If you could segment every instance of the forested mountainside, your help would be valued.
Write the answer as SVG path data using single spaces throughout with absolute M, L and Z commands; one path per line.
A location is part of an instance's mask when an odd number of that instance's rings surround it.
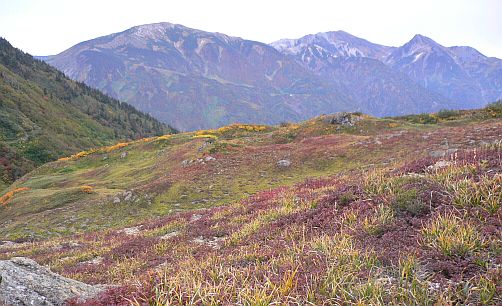
M 121 140 L 129 140 L 170 133 L 173 129 L 144 113 L 125 103 L 120 102 L 84 84 L 70 80 L 61 72 L 45 63 L 13 47 L 4 38 L 0 41 L 0 189 L 34 168 L 46 162 L 86 149 L 115 143 Z

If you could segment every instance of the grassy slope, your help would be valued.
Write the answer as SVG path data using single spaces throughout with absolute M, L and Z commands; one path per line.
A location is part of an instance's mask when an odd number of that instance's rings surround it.
M 35 60 L 30 56 L 14 48 L 6 41 L 0 38 L 0 182 L 0 190 L 23 174 L 43 163 L 80 150 L 114 143 L 121 139 L 132 139 L 167 133 L 169 129 L 153 118 L 81 84 L 69 80 L 60 72 L 40 61 Z
M 502 301 L 497 281 L 500 277 L 501 164 L 502 112 L 499 105 L 489 109 L 440 115 L 382 119 L 366 118 L 349 127 L 325 123 L 322 118 L 283 127 L 231 127 L 216 131 L 203 131 L 149 139 L 116 149 L 110 148 L 82 157 L 47 164 L 19 180 L 9 189 L 30 188 L 16 193 L 0 211 L 2 239 L 41 238 L 40 242 L 19 244 L 0 248 L 0 257 L 29 256 L 67 276 L 90 282 L 123 284 L 107 292 L 97 303 L 114 304 L 124 296 L 151 303 L 219 303 L 227 301 L 249 304 L 290 303 L 395 304 L 474 303 L 497 304 Z M 455 148 L 459 152 L 435 159 L 429 156 Z M 293 162 L 289 168 L 280 168 L 275 163 L 285 157 Z M 440 160 L 449 161 L 448 166 L 438 170 L 428 168 Z M 83 192 L 82 185 L 92 185 L 92 193 Z M 134 225 L 134 229 L 123 232 L 120 228 Z M 210 155 L 216 160 L 199 162 Z

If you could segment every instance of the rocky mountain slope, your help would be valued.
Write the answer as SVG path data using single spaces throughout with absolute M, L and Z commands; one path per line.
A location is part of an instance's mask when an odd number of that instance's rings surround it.
M 471 47 L 455 47 L 447 48 L 424 36 L 416 35 L 411 41 L 391 52 L 385 62 L 393 68 L 406 74 L 421 85 L 450 99 L 459 103 L 458 107 L 479 107 L 488 102 L 500 99 L 502 92 L 502 60 L 486 57 Z
M 320 113 L 350 109 L 353 102 L 339 86 L 326 86 L 323 81 L 291 59 L 265 44 L 233 37 L 222 34 L 205 32 L 167 23 L 162 23 L 135 27 L 123 32 L 102 37 L 79 44 L 55 56 L 44 59 L 72 78 L 104 91 L 182 130 L 191 130 L 208 127 L 215 127 L 234 122 L 245 122 L 277 123 L 281 121 L 305 119 Z
M 8 240 L 0 246 L 0 259 L 22 256 L 29 257 L 63 275 L 91 284 L 115 284 L 98 297 L 85 303 L 95 305 L 162 304 L 204 304 L 337 303 L 350 305 L 363 304 L 500 304 L 502 296 L 497 280 L 500 275 L 501 170 L 502 106 L 500 102 L 477 111 L 443 111 L 438 113 L 381 119 L 355 113 L 327 115 L 296 124 L 276 126 L 252 125 L 232 125 L 217 129 L 161 136 L 80 153 L 42 166 L 14 183 L 0 199 L 0 240 Z
M 329 76 L 333 69 L 333 62 L 356 58 L 364 58 L 376 60 L 382 65 L 387 66 L 394 78 L 394 82 L 388 84 L 399 84 L 398 88 L 407 88 L 407 86 L 418 86 L 434 95 L 434 99 L 439 103 L 444 103 L 451 108 L 468 108 L 479 107 L 487 103 L 500 99 L 502 92 L 502 60 L 485 56 L 471 47 L 445 47 L 427 37 L 420 35 L 414 36 L 409 42 L 398 48 L 375 44 L 341 31 L 308 35 L 299 39 L 288 39 L 275 42 L 270 44 L 282 52 L 293 55 L 297 60 L 310 69 Z M 356 73 L 363 82 L 367 79 L 364 73 L 360 73 L 358 69 L 364 69 L 365 62 L 361 67 L 350 66 L 350 70 Z M 387 82 L 393 80 L 386 75 L 381 75 L 378 69 L 373 68 L 375 75 Z M 372 89 L 363 89 L 364 94 L 362 99 L 370 93 Z M 390 95 L 382 97 L 383 105 Z M 344 75 L 335 75 L 340 78 Z
M 167 133 L 171 129 L 148 115 L 138 111 L 129 105 L 111 98 L 83 84 L 72 81 L 52 67 L 14 48 L 5 39 L 0 39 L 0 190 L 27 172 L 44 163 L 81 150 L 114 143 L 122 139 L 128 140 Z
M 313 69 L 323 63 L 315 63 L 315 59 L 322 55 L 326 57 L 365 57 L 380 60 L 384 60 L 392 50 L 397 48 L 376 44 L 352 35 L 343 31 L 333 31 L 331 32 L 323 32 L 316 34 L 310 34 L 298 39 L 283 39 L 269 44 L 281 52 L 299 57 L 301 61 L 306 63 Z
M 502 95 L 500 60 L 486 57 L 466 47 L 446 48 L 419 35 L 404 46 L 397 48 L 375 44 L 341 31 L 308 35 L 302 38 L 281 40 L 270 45 L 216 33 L 206 32 L 168 23 L 160 23 L 134 27 L 128 30 L 83 42 L 55 56 L 43 57 L 46 61 L 74 79 L 84 82 L 136 107 L 182 130 L 213 128 L 234 122 L 272 124 L 284 121 L 296 121 L 326 113 L 341 111 L 360 111 L 378 116 L 398 115 L 453 109 L 478 107 L 497 100 Z

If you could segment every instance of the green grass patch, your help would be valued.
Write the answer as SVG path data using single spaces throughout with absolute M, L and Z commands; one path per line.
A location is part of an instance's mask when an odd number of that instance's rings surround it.
M 481 235 L 474 226 L 456 216 L 450 214 L 448 215 L 439 215 L 422 229 L 423 243 L 427 246 L 436 250 L 448 256 L 454 256 L 465 257 L 473 254 L 483 248 L 485 244 Z

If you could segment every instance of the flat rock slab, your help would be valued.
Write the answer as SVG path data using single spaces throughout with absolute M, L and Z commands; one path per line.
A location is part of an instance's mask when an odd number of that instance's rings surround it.
M 83 283 L 78 281 L 63 277 L 38 264 L 34 261 L 30 259 L 22 257 L 14 257 L 13 259 L 0 261 L 0 305 L 4 304 L 13 306 L 24 305 L 64 305 L 67 300 L 75 298 L 79 300 L 85 300 L 94 297 L 106 288 L 100 285 L 94 286 Z

